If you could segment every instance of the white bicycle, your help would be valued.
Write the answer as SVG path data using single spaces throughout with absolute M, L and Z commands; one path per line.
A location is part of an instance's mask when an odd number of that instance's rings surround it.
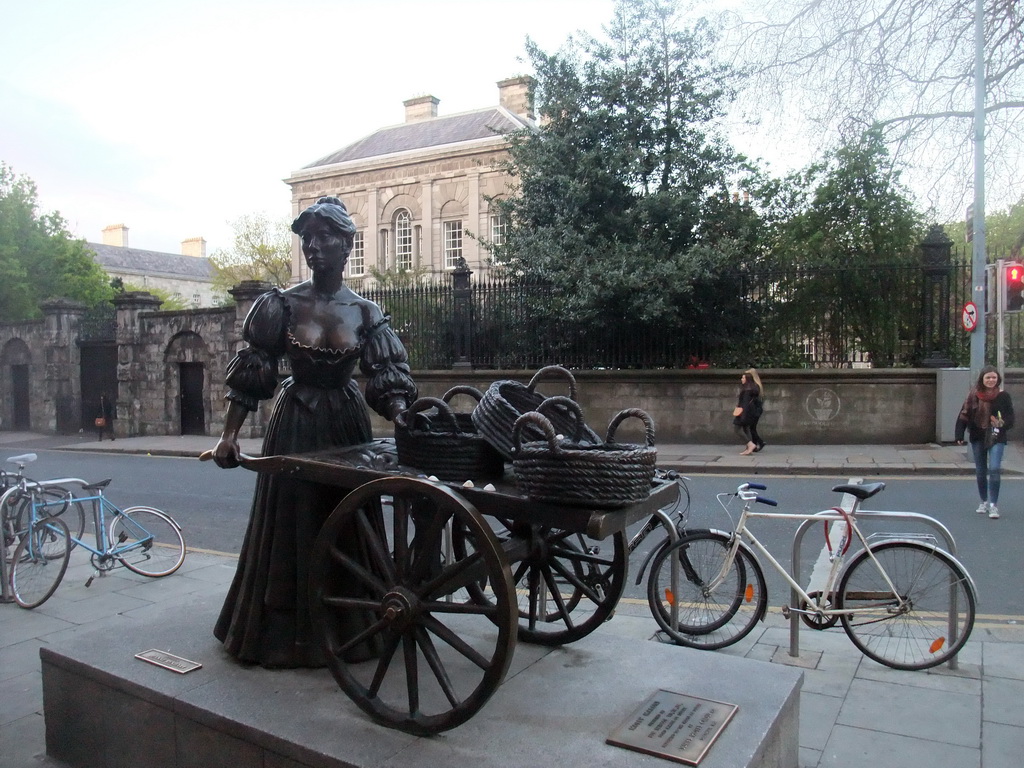
M 800 597 L 800 618 L 817 630 L 840 623 L 854 645 L 876 662 L 901 670 L 920 670 L 939 665 L 956 655 L 969 638 L 975 621 L 976 593 L 973 581 L 961 563 L 949 553 L 921 540 L 895 537 L 876 540 L 863 536 L 855 518 L 861 503 L 884 489 L 884 483 L 838 485 L 832 489 L 856 499 L 850 512 L 838 507 L 815 513 L 794 514 L 753 511 L 754 503 L 776 507 L 777 502 L 757 495 L 766 486 L 749 482 L 716 497 L 727 513 L 734 498 L 744 502 L 733 532 L 708 529 L 685 531 L 678 541 L 658 553 L 648 585 L 648 599 L 658 624 L 680 645 L 705 649 L 719 649 L 740 641 L 765 615 L 768 606 L 766 585 L 758 554 L 765 559 Z M 818 520 L 840 534 L 834 547 L 829 545 L 830 569 L 823 589 L 808 593 L 747 527 L 751 519 Z M 673 558 L 678 560 L 677 592 L 673 592 L 671 578 Z M 847 560 L 845 554 L 855 540 L 862 548 Z M 671 619 L 673 606 L 678 618 Z

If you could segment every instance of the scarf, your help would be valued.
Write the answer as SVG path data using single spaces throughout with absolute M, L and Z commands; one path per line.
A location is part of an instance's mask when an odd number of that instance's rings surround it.
M 1001 390 L 997 387 L 990 390 L 988 389 L 977 390 L 973 393 L 975 400 L 973 404 L 970 422 L 979 429 L 985 430 L 990 426 L 991 408 L 991 402 L 999 395 Z

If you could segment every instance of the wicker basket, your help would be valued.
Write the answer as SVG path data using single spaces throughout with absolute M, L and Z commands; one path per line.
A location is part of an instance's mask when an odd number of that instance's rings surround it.
M 566 439 L 559 440 L 551 422 L 542 412 L 531 412 L 519 417 L 513 429 L 514 455 L 513 466 L 521 489 L 533 500 L 554 503 L 605 508 L 619 507 L 644 500 L 649 495 L 655 472 L 657 452 L 654 446 L 654 426 L 650 416 L 640 409 L 628 409 L 619 412 L 610 423 L 605 443 L 597 445 L 576 443 Z M 628 417 L 640 418 L 645 424 L 647 446 L 614 443 L 614 433 L 621 422 Z M 526 427 L 541 430 L 546 438 L 542 441 L 522 441 Z
M 446 392 L 442 399 L 426 397 L 416 400 L 407 411 L 407 426 L 395 426 L 395 441 L 399 462 L 404 465 L 417 468 L 442 480 L 498 479 L 504 474 L 504 459 L 476 430 L 470 413 L 454 413 L 448 403 L 456 394 L 467 394 L 479 401 L 483 395 L 473 387 L 457 386 Z M 424 412 L 436 409 L 436 415 L 430 417 Z
M 512 431 L 517 419 L 524 414 L 536 410 L 547 398 L 536 390 L 537 383 L 543 378 L 559 377 L 568 383 L 570 401 L 576 401 L 576 382 L 571 373 L 561 366 L 547 366 L 537 371 L 527 386 L 515 380 L 498 380 L 490 385 L 472 414 L 472 419 L 479 432 L 501 455 L 510 460 L 513 455 Z M 547 417 L 557 433 L 568 434 L 573 431 L 575 424 L 574 415 L 561 406 L 548 412 Z M 538 427 L 530 423 L 524 426 L 524 441 L 542 440 L 545 433 Z M 584 424 L 582 434 L 577 442 L 596 444 L 601 442 L 600 437 Z

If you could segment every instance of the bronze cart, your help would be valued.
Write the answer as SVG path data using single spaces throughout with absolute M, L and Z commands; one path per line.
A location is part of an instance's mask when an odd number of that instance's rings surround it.
M 293 474 L 303 479 L 351 489 L 326 521 L 311 552 L 309 596 L 313 621 L 328 658 L 328 666 L 343 691 L 378 723 L 418 735 L 433 734 L 458 726 L 473 716 L 498 688 L 508 669 L 517 639 L 547 645 L 567 644 L 587 635 L 610 617 L 625 587 L 628 559 L 625 528 L 675 502 L 678 489 L 675 482 L 656 479 L 646 500 L 623 508 L 599 510 L 531 502 L 517 487 L 510 471 L 503 479 L 483 487 L 435 481 L 398 464 L 392 440 L 380 440 L 331 452 L 243 459 L 243 466 L 260 472 Z M 366 628 L 356 637 L 340 638 L 338 627 L 361 623 Z M 361 556 L 352 556 L 350 543 L 356 531 L 362 544 Z M 367 661 L 366 647 L 375 649 Z

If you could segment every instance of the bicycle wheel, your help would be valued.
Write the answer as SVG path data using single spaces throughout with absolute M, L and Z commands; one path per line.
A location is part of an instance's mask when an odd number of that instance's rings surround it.
M 143 506 L 130 507 L 115 515 L 110 524 L 108 540 L 112 555 L 130 570 L 143 576 L 158 577 L 170 575 L 180 567 L 185 557 L 185 547 L 180 527 L 174 520 L 159 510 Z
M 865 549 L 853 558 L 841 580 L 836 600 L 838 609 L 856 609 L 855 614 L 841 614 L 842 625 L 850 639 L 865 655 L 884 665 L 900 670 L 922 670 L 944 663 L 961 649 L 972 631 L 975 618 L 976 597 L 969 577 L 956 560 L 946 553 L 931 546 L 912 542 L 894 541 L 871 546 L 870 551 L 885 573 L 881 572 Z M 885 575 L 899 594 L 894 595 Z
M 23 536 L 15 551 L 11 576 L 11 584 L 16 602 L 23 608 L 35 608 L 47 600 L 58 587 L 67 568 L 70 556 L 69 535 L 65 523 L 58 518 L 41 518 L 34 523 L 30 531 Z
M 655 619 L 677 644 L 710 650 L 722 648 L 735 643 L 747 635 L 764 615 L 767 601 L 767 591 L 763 573 L 757 561 L 744 548 L 739 548 L 721 583 L 712 590 L 707 585 L 720 574 L 731 547 L 730 538 L 723 534 L 705 531 L 685 535 L 671 545 L 665 547 L 656 555 L 648 582 L 648 601 Z M 679 560 L 678 594 L 673 593 L 671 587 L 671 567 L 673 557 Z M 678 618 L 674 624 L 670 619 L 673 601 L 677 607 Z
M 81 539 L 85 529 L 85 512 L 81 503 L 74 499 L 70 491 L 59 487 L 41 489 L 35 493 L 35 499 L 26 497 L 22 500 L 16 513 L 19 519 L 26 521 L 31 518 L 30 510 L 34 501 L 36 508 L 36 517 L 43 516 L 59 518 L 66 524 L 69 534 L 69 546 L 73 549 L 76 544 L 75 539 Z M 60 557 L 63 553 L 53 552 L 51 556 Z
M 43 492 L 47 505 L 45 509 L 46 514 L 53 517 L 58 517 L 67 525 L 71 541 L 69 545 L 73 548 L 76 544 L 75 539 L 81 539 L 85 530 L 86 516 L 82 503 L 76 500 L 71 492 L 63 488 L 50 488 Z M 50 501 L 55 502 L 51 507 Z

